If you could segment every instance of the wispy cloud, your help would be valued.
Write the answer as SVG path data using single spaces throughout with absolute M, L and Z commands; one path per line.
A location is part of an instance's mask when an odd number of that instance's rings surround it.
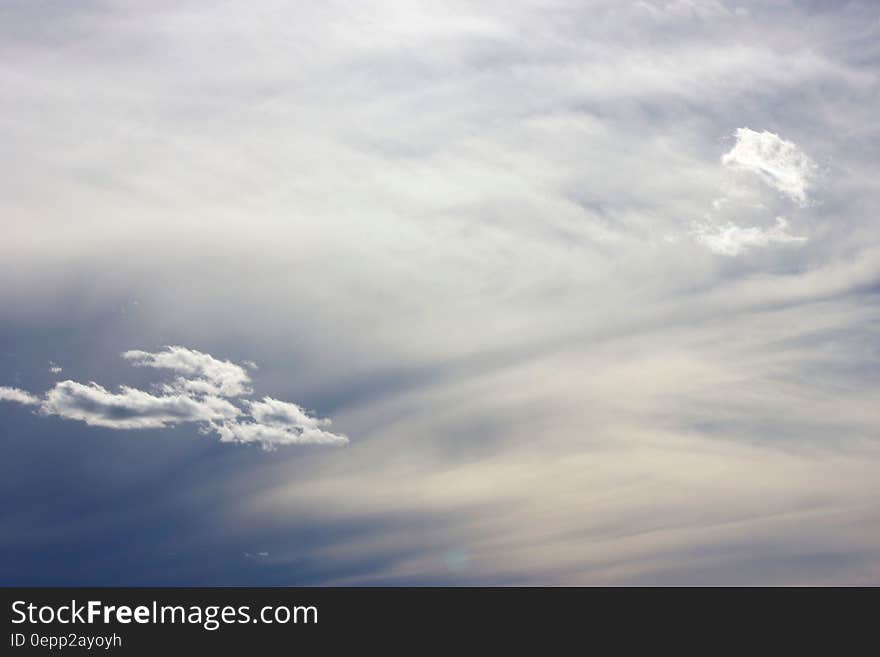
M 13 402 L 28 405 L 37 405 L 41 403 L 40 398 L 26 391 L 14 387 L 0 386 L 0 400 Z
M 705 225 L 698 225 L 693 229 L 692 234 L 698 242 L 705 244 L 709 250 L 722 255 L 735 256 L 748 249 L 755 247 L 764 247 L 774 244 L 782 244 L 801 243 L 806 241 L 806 237 L 793 235 L 788 232 L 788 223 L 783 217 L 777 217 L 775 225 L 769 229 L 755 226 L 743 228 L 732 223 L 728 223 L 720 226 L 712 227 Z

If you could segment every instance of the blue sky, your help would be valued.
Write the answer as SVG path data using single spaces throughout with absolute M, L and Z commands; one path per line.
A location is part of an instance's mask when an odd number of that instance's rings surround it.
M 879 10 L 875 2 L 651 0 L 546 2 L 154 2 L 5 2 L 0 10 L 0 139 L 4 145 L 0 183 L 0 584 L 875 584 L 880 582 L 880 396 Z

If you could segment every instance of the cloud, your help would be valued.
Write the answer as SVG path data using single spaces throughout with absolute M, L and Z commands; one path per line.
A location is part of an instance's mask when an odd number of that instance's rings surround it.
M 734 581 L 797 581 L 782 568 L 760 579 L 755 562 L 807 550 L 867 555 L 880 568 L 880 535 L 854 541 L 878 526 L 847 515 L 876 497 L 880 455 L 862 449 L 876 442 L 880 256 L 880 159 L 876 158 L 879 90 L 876 4 L 786 2 L 558 1 L 550 3 L 202 3 L 132 3 L 107 13 L 103 3 L 64 3 L 64 13 L 16 2 L 0 23 L 3 143 L 0 344 L 0 382 L 15 386 L 24 356 L 64 344 L 65 379 L 84 370 L 115 395 L 118 362 L 99 357 L 133 348 L 165 353 L 161 345 L 225 345 L 229 352 L 201 349 L 241 366 L 246 355 L 261 363 L 250 397 L 223 396 L 217 379 L 166 368 L 135 371 L 161 387 L 134 386 L 155 396 L 224 397 L 242 413 L 233 419 L 180 425 L 272 445 L 300 436 L 283 425 L 256 421 L 245 401 L 269 395 L 319 409 L 335 423 L 317 430 L 358 436 L 346 449 L 285 450 L 264 461 L 231 446 L 204 467 L 181 467 L 167 451 L 153 481 L 164 487 L 169 471 L 182 492 L 214 507 L 211 514 L 192 512 L 190 545 L 241 531 L 240 549 L 222 542 L 226 555 L 267 548 L 292 575 L 320 582 L 347 574 L 424 583 L 449 572 L 443 557 L 452 549 L 468 550 L 471 579 L 492 576 L 536 583 L 608 581 L 710 562 Z M 792 141 L 822 168 L 819 174 L 781 192 L 785 176 L 721 157 L 749 144 L 732 136 L 740 126 Z M 26 464 L 27 483 L 37 489 L 56 475 L 42 455 L 60 440 L 8 442 L 0 461 Z M 88 468 L 70 468 L 77 508 L 89 512 L 93 492 L 109 490 Z M 114 444 L 115 470 L 146 469 L 143 439 Z M 13 540 L 56 527 L 39 512 L 1 535 Z M 200 554 L 169 576 L 212 582 Z M 852 523 L 836 527 L 815 516 L 827 501 Z M 119 530 L 97 506 L 95 521 L 108 537 Z M 91 440 L 81 456 L 91 462 L 104 455 Z M 708 250 L 738 247 L 741 262 Z M 278 489 L 277 505 L 255 504 Z M 255 531 L 279 536 L 255 545 Z M 118 578 L 148 577 L 120 567 Z M 81 577 L 110 577 L 94 566 Z M 778 232 L 777 215 L 792 225 Z
M 788 232 L 788 222 L 783 216 L 777 216 L 774 225 L 768 228 L 760 225 L 744 226 L 739 222 L 741 215 L 763 215 L 768 209 L 760 189 L 753 185 L 737 183 L 731 185 L 719 196 L 713 199 L 705 221 L 695 222 L 689 234 L 696 241 L 718 255 L 737 256 L 751 249 L 786 244 L 800 244 L 808 239 L 804 236 L 793 235 Z M 815 164 L 791 142 L 780 139 L 776 134 L 765 131 L 760 133 L 746 128 L 736 130 L 737 143 L 732 150 L 722 156 L 722 163 L 732 170 L 745 170 L 757 174 L 757 178 L 783 194 L 784 198 L 803 208 L 808 204 L 807 189 L 815 173 Z M 738 220 L 724 219 L 731 216 Z
M 178 346 L 167 346 L 164 351 L 154 353 L 137 350 L 126 351 L 121 355 L 134 366 L 167 369 L 186 375 L 177 378 L 173 383 L 164 385 L 166 391 L 186 391 L 198 394 L 213 394 L 229 397 L 251 394 L 250 378 L 244 368 L 229 361 L 218 360 L 208 354 Z
M 41 403 L 41 399 L 26 391 L 16 388 L 4 386 L 0 386 L 0 401 L 8 401 L 28 405 L 37 405 Z
M 49 361 L 49 371 L 54 374 L 62 373 L 63 369 L 63 368 L 59 366 L 55 363 L 51 361 Z
M 251 415 L 258 423 L 274 426 L 307 429 L 318 429 L 323 426 L 329 426 L 332 422 L 328 419 L 318 419 L 310 417 L 302 408 L 295 404 L 274 399 L 270 397 L 264 397 L 262 401 L 253 401 L 248 403 Z
M 322 428 L 330 425 L 330 419 L 313 417 L 296 404 L 266 397 L 261 401 L 242 400 L 244 409 L 229 400 L 250 393 L 250 379 L 242 368 L 228 361 L 222 361 L 204 353 L 178 346 L 171 346 L 160 352 L 127 351 L 122 356 L 136 366 L 152 367 L 181 372 L 195 378 L 178 377 L 171 383 L 160 384 L 158 388 L 163 394 L 154 394 L 124 385 L 115 393 L 94 382 L 85 384 L 70 380 L 58 382 L 41 398 L 17 388 L 0 387 L 0 400 L 38 406 L 41 413 L 84 422 L 89 425 L 122 430 L 163 428 L 183 423 L 197 423 L 202 434 L 216 433 L 223 442 L 257 443 L 267 450 L 283 445 L 324 444 L 346 444 L 349 438 Z
M 776 134 L 768 131 L 757 132 L 745 127 L 736 130 L 736 144 L 730 151 L 722 156 L 722 163 L 730 168 L 752 172 L 766 183 L 802 206 L 808 203 L 808 190 L 815 175 L 817 167 L 813 161 L 799 149 L 795 143 L 781 138 Z
M 194 397 L 183 394 L 172 394 L 157 396 L 134 388 L 123 386 L 118 393 L 112 393 L 94 382 L 87 385 L 69 380 L 58 383 L 47 392 L 39 408 L 43 413 L 81 421 L 89 425 L 121 429 L 137 429 L 160 428 L 184 422 L 202 423 L 235 418 L 241 411 L 225 399 L 211 396 Z
M 348 437 L 330 432 L 322 428 L 331 425 L 330 419 L 312 417 L 296 404 L 282 401 L 265 396 L 262 401 L 246 402 L 252 422 L 229 421 L 219 422 L 213 428 L 220 436 L 222 441 L 247 442 L 258 442 L 265 446 L 272 446 L 291 444 L 343 444 L 348 442 Z
M 751 248 L 768 246 L 774 244 L 784 244 L 801 243 L 806 241 L 805 237 L 792 235 L 787 232 L 788 223 L 783 217 L 777 217 L 775 226 L 771 228 L 764 228 L 755 226 L 747 227 L 741 227 L 731 223 L 720 226 L 699 225 L 691 232 L 695 239 L 704 245 L 711 251 L 718 254 L 728 256 L 735 256 Z

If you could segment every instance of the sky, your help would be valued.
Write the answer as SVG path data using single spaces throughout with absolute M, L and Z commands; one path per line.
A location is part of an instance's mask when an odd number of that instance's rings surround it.
M 0 9 L 0 584 L 30 585 L 877 585 L 880 580 L 880 8 L 874 1 L 598 0 L 275 2 L 9 0 Z

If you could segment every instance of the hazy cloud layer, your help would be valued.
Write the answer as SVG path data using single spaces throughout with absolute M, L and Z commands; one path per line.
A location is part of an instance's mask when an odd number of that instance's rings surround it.
M 6 162 L 0 176 L 0 380 L 3 399 L 21 402 L 0 405 L 7 496 L 41 506 L 0 517 L 1 534 L 21 564 L 59 544 L 72 546 L 67 570 L 108 583 L 420 583 L 880 583 L 878 411 L 880 407 L 880 16 L 876 1 L 622 0 L 212 3 L 200 0 L 147 3 L 90 1 L 56 3 L 6 2 L 0 10 L 0 133 Z M 113 569 L 86 559 L 88 536 L 145 546 L 134 568 L 121 553 Z M 235 450 L 195 433 L 271 445 L 345 440 L 336 427 L 355 438 L 345 449 Z M 161 425 L 153 441 L 122 440 L 84 423 Z M 48 389 L 58 412 L 82 422 L 53 422 L 31 412 L 48 403 Z M 134 345 L 191 345 L 199 349 L 125 352 Z M 117 479 L 88 467 L 112 456 Z M 63 364 L 65 382 L 45 370 L 48 360 Z M 65 446 L 64 468 L 45 458 Z M 113 517 L 104 508 L 109 496 L 120 504 Z M 123 533 L 120 517 L 139 522 Z

